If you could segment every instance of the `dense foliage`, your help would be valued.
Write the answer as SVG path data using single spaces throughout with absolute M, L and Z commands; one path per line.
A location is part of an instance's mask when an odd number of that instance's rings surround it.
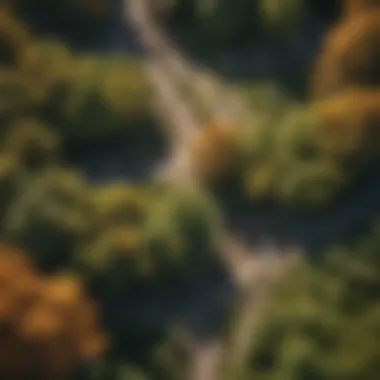
M 181 320 L 183 309 L 163 318 L 149 295 L 165 298 L 163 305 L 188 303 L 203 291 L 205 273 L 213 280 L 213 269 L 224 265 L 218 253 L 223 237 L 221 215 L 212 198 L 201 188 L 169 184 L 150 180 L 138 184 L 127 180 L 97 185 L 66 163 L 61 152 L 72 143 L 120 132 L 132 139 L 145 134 L 152 119 L 150 86 L 137 57 L 86 53 L 77 48 L 101 34 L 119 17 L 114 2 L 102 0 L 81 1 L 9 0 L 0 4 L 0 378 L 23 380 L 184 380 L 190 363 L 191 340 L 184 330 L 171 330 L 168 322 Z M 346 1 L 342 18 L 327 36 L 310 77 L 310 102 L 298 102 L 278 85 L 257 83 L 236 89 L 251 102 L 254 118 L 238 126 L 214 119 L 206 104 L 198 99 L 191 83 L 180 83 L 182 92 L 205 123 L 195 142 L 189 141 L 196 171 L 208 190 L 232 189 L 232 194 L 255 204 L 297 208 L 317 208 L 333 202 L 343 189 L 378 172 L 380 105 L 378 55 L 380 17 L 372 1 Z M 376 380 L 379 372 L 379 228 L 377 223 L 371 233 L 319 254 L 317 263 L 307 259 L 279 285 L 248 354 L 249 360 L 227 379 L 336 380 Z M 275 41 L 291 40 L 310 10 L 329 8 L 323 1 L 176 0 L 153 0 L 150 4 L 166 22 L 189 27 L 207 49 L 249 43 L 263 37 Z M 220 84 L 216 91 L 229 90 L 230 84 L 210 73 L 205 74 Z
M 0 108 L 0 119 L 8 121 L 23 115 L 39 117 L 46 121 L 65 138 L 104 134 L 116 130 L 136 131 L 150 120 L 150 87 L 138 62 L 127 56 L 117 56 L 107 59 L 101 56 L 80 54 L 70 49 L 65 43 L 49 39 L 37 39 L 17 17 L 7 8 L 3 6 L 0 9 L 1 26 L 0 33 L 1 66 L 0 75 L 0 92 L 6 101 Z
M 379 208 L 374 204 L 373 214 L 375 218 L 343 241 L 320 252 L 314 252 L 283 278 L 270 294 L 270 302 L 254 332 L 245 331 L 252 336 L 245 361 L 239 368 L 228 367 L 229 346 L 226 347 L 226 379 L 292 379 L 338 380 L 373 379 L 378 378 L 380 353 L 379 336 L 380 251 Z M 302 105 L 286 111 L 283 119 L 289 123 L 275 123 L 276 138 L 271 141 L 280 141 L 267 157 L 281 156 L 283 165 L 276 173 L 277 184 L 272 189 L 282 191 L 298 203 L 303 199 L 325 201 L 333 194 L 325 191 L 335 189 L 354 176 L 360 176 L 361 180 L 368 177 L 368 172 L 378 177 L 379 153 L 379 110 L 377 50 L 379 39 L 378 30 L 380 26 L 377 7 L 371 8 L 376 2 L 347 1 L 344 16 L 327 36 L 312 77 L 312 100 L 306 107 Z M 299 193 L 294 192 L 310 179 L 315 185 L 304 189 Z M 285 164 L 292 153 L 294 161 L 287 168 Z M 289 187 L 279 186 L 282 177 Z M 309 166 L 312 162 L 326 166 Z M 253 169 L 253 175 L 258 175 L 258 171 Z M 292 178 L 291 173 L 300 175 Z
M 176 287 L 185 297 L 189 296 L 194 277 L 204 265 L 220 265 L 217 253 L 220 231 L 220 216 L 216 207 L 201 189 L 192 189 L 150 181 L 140 185 L 126 181 L 95 186 L 79 172 L 65 163 L 62 148 L 81 139 L 123 131 L 133 140 L 135 133 L 141 133 L 151 120 L 150 101 L 150 87 L 138 61 L 128 56 L 114 55 L 109 57 L 76 51 L 63 41 L 38 37 L 39 11 L 51 8 L 45 1 L 36 2 L 10 1 L 0 6 L 0 172 L 0 214 L 1 268 L 0 321 L 5 323 L 6 339 L 1 341 L 0 377 L 23 379 L 74 379 L 73 375 L 99 379 L 135 379 L 151 365 L 152 371 L 163 372 L 150 356 L 166 335 L 166 323 L 158 319 L 155 327 L 139 322 L 150 313 L 143 311 L 136 321 L 125 318 L 140 291 L 151 293 L 162 287 Z M 83 2 L 61 2 L 51 16 L 64 24 L 76 13 L 78 20 L 95 22 L 102 14 L 88 14 L 88 9 L 96 5 Z M 100 305 L 98 314 L 109 338 L 108 345 L 95 324 L 94 311 L 86 297 L 94 298 Z M 32 305 L 28 314 L 22 315 L 22 302 Z M 115 314 L 121 322 L 114 323 Z M 87 7 L 82 13 L 76 8 Z
M 320 259 L 318 263 L 303 263 L 287 275 L 275 289 L 269 306 L 254 338 L 246 366 L 239 374 L 232 375 L 230 379 L 290 379 L 295 380 L 309 378 L 321 380 L 358 379 L 376 379 L 379 371 L 379 296 L 380 292 L 379 273 L 380 269 L 379 260 L 380 240 L 378 220 L 370 230 L 342 245 L 329 249 Z
M 252 104 L 253 119 L 244 125 L 226 127 L 221 123 L 211 123 L 201 131 L 193 151 L 194 162 L 202 179 L 214 187 L 221 188 L 229 182 L 238 194 L 251 202 L 260 203 L 264 201 L 288 207 L 318 207 L 331 203 L 346 188 L 364 177 L 363 173 L 374 172 L 378 166 L 380 105 L 377 87 L 378 66 L 377 59 L 379 19 L 377 10 L 364 11 L 343 19 L 328 33 L 312 74 L 311 97 L 309 102 L 296 102 L 285 90 L 278 86 L 258 84 L 249 88 L 241 88 Z

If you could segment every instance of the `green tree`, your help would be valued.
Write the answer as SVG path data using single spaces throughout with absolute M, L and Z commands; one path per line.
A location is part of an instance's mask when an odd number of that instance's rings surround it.
M 21 120 L 7 126 L 7 131 L 3 134 L 0 146 L 0 153 L 5 155 L 14 156 L 18 161 L 23 169 L 27 171 L 34 170 L 39 170 L 56 165 L 59 160 L 60 141 L 56 133 L 50 128 L 32 119 Z
M 82 243 L 77 248 L 75 259 L 75 265 L 81 274 L 85 277 L 87 282 L 96 286 L 101 285 L 101 293 L 106 296 L 121 289 L 129 289 L 134 285 L 149 281 L 154 270 L 154 260 L 148 251 L 144 249 L 144 239 L 143 230 L 152 208 L 152 204 L 155 200 L 151 195 L 148 188 L 127 184 L 117 184 L 93 189 L 92 195 L 95 212 L 93 229 L 84 238 Z
M 22 181 L 19 186 L 14 198 L 7 211 L 2 233 L 2 239 L 23 247 L 30 252 L 32 258 L 38 267 L 47 270 L 56 270 L 63 266 L 70 266 L 75 247 L 91 227 L 93 219 L 92 214 L 93 210 L 91 200 L 88 196 L 88 187 L 81 175 L 69 170 L 52 168 L 35 175 Z
M 377 222 L 371 232 L 347 242 L 345 246 L 329 249 L 325 254 L 322 261 L 313 264 L 305 261 L 287 275 L 275 289 L 272 295 L 271 303 L 262 320 L 260 328 L 253 338 L 249 358 L 243 371 L 241 379 L 302 379 L 333 380 L 376 379 L 379 368 L 379 303 L 380 285 L 379 278 L 380 264 L 378 254 L 380 246 L 379 235 L 379 225 Z
M 153 251 L 158 265 L 165 267 L 174 265 L 175 271 L 180 270 L 181 276 L 185 276 L 187 270 L 208 260 L 214 256 L 219 241 L 221 224 L 221 218 L 218 210 L 212 200 L 201 190 L 179 186 L 174 186 L 165 189 L 152 211 L 145 230 L 146 241 L 149 249 Z
M 187 271 L 199 267 L 206 260 L 217 259 L 215 252 L 218 243 L 220 223 L 219 215 L 212 201 L 199 192 L 173 187 L 165 187 L 161 189 L 128 185 L 124 184 L 96 190 L 94 195 L 95 221 L 93 230 L 83 241 L 83 245 L 79 246 L 76 256 L 78 269 L 90 282 L 101 283 L 102 292 L 107 294 L 122 289 L 131 289 L 132 286 L 153 281 L 157 283 L 169 277 L 186 278 Z
M 21 117 L 37 117 L 46 120 L 65 138 L 79 138 L 108 133 L 117 130 L 135 131 L 151 120 L 151 92 L 149 83 L 142 70 L 138 61 L 128 56 L 103 57 L 99 55 L 87 55 L 74 52 L 67 43 L 52 38 L 40 38 L 32 33 L 9 7 L 1 6 L 0 11 L 1 26 L 0 31 L 0 48 L 2 52 L 0 58 L 0 93 L 4 99 L 0 108 L 0 122 L 9 122 Z

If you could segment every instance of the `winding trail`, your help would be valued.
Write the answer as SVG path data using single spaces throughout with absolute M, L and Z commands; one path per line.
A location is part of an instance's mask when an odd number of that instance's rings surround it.
M 161 119 L 167 127 L 172 140 L 172 148 L 170 156 L 157 170 L 157 176 L 181 183 L 195 184 L 196 180 L 191 167 L 188 149 L 189 143 L 194 137 L 202 123 L 182 95 L 179 86 L 185 83 L 191 84 L 193 91 L 202 103 L 206 105 L 212 117 L 237 124 L 237 118 L 248 115 L 249 111 L 244 105 L 244 101 L 234 93 L 225 92 L 217 82 L 204 74 L 200 74 L 187 61 L 154 21 L 144 0 L 125 0 L 125 7 L 124 11 L 126 18 L 136 33 L 146 55 L 146 61 L 144 67 L 155 91 L 155 98 L 156 106 L 160 112 Z M 243 246 L 236 238 L 229 236 L 222 243 L 222 255 L 238 288 L 245 293 L 247 311 L 241 314 L 252 316 L 253 312 L 257 314 L 265 302 L 257 302 L 257 284 L 263 295 L 260 299 L 265 300 L 265 287 L 277 277 L 285 266 L 282 262 L 283 256 L 275 254 L 254 256 L 249 248 Z M 194 361 L 189 370 L 189 379 L 200 380 L 218 380 L 217 370 L 222 348 L 219 341 L 206 342 L 194 342 L 192 349 Z M 237 334 L 236 344 L 240 351 L 244 351 L 244 347 L 248 342 L 238 337 L 245 337 L 244 329 L 241 334 Z M 245 317 L 243 329 L 251 328 L 248 324 L 253 323 L 254 319 Z

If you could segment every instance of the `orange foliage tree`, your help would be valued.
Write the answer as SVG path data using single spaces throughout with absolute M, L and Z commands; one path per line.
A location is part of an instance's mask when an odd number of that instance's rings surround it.
M 364 12 L 360 12 L 352 17 L 344 18 L 330 31 L 326 38 L 320 55 L 318 56 L 311 80 L 311 94 L 313 98 L 322 98 L 338 92 L 347 87 L 354 86 L 375 87 L 380 84 L 380 46 L 379 42 L 380 38 L 380 10 L 375 9 Z
M 202 178 L 208 182 L 217 183 L 231 177 L 234 173 L 234 169 L 239 165 L 240 159 L 238 143 L 236 139 L 234 129 L 229 126 L 222 123 L 213 122 L 203 128 L 192 148 L 192 155 L 195 168 Z
M 75 277 L 65 274 L 48 277 L 40 275 L 30 264 L 24 253 L 6 245 L 2 244 L 0 248 L 0 327 L 2 336 L 0 342 L 0 378 L 7 379 L 27 379 L 31 378 L 52 379 L 60 375 L 71 373 L 82 362 L 96 358 L 106 348 L 106 337 L 97 324 L 97 317 L 95 305 L 85 297 L 81 285 Z
M 351 16 L 357 14 L 358 12 L 365 11 L 375 6 L 379 6 L 380 4 L 379 0 L 343 0 L 342 3 L 342 14 L 345 16 Z

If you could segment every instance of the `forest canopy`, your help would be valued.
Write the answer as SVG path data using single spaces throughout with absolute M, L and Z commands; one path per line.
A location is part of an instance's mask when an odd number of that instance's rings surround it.
M 224 261 L 225 223 L 237 216 L 221 213 L 238 199 L 248 211 L 260 209 L 264 216 L 257 224 L 270 225 L 269 211 L 311 211 L 317 217 L 357 186 L 378 179 L 380 123 L 379 61 L 380 18 L 377 1 L 344 1 L 340 11 L 336 1 L 166 0 L 150 2 L 155 18 L 174 39 L 185 38 L 184 51 L 202 55 L 263 47 L 284 51 L 297 43 L 297 35 L 313 19 L 337 22 L 325 36 L 309 69 L 304 63 L 295 68 L 309 73 L 300 86 L 308 90 L 301 96 L 283 83 L 277 71 L 270 80 L 235 80 L 208 69 L 197 69 L 178 85 L 178 97 L 184 97 L 201 120 L 196 138 L 186 141 L 196 173 L 197 186 L 169 183 L 151 178 L 96 181 L 73 160 L 67 159 L 70 148 L 95 140 L 106 146 L 109 136 L 126 139 L 132 147 L 137 138 L 145 139 L 163 123 L 154 111 L 155 89 L 143 68 L 144 58 L 133 53 L 112 53 L 101 48 L 120 25 L 121 13 L 115 1 L 81 0 L 8 0 L 0 3 L 0 328 L 0 378 L 19 380 L 184 380 L 191 364 L 192 333 L 182 325 L 220 332 L 219 321 L 239 324 L 224 285 L 230 285 L 237 294 L 239 289 Z M 252 335 L 242 368 L 230 368 L 230 358 L 236 355 L 230 336 L 219 336 L 226 352 L 222 370 L 226 380 L 359 380 L 378 380 L 379 366 L 380 231 L 378 218 L 362 231 L 350 231 L 349 238 L 318 252 L 305 252 L 302 262 L 273 288 L 268 307 L 260 317 L 258 332 Z M 214 108 L 197 94 L 193 79 L 198 74 L 221 92 L 232 93 L 249 104 L 250 117 L 241 122 L 227 122 L 215 116 Z M 220 295 L 230 312 L 214 311 L 214 302 Z M 256 235 L 247 216 L 244 227 Z M 370 205 L 378 217 L 378 203 Z M 228 96 L 222 107 L 231 107 Z M 83 147 L 82 157 L 90 153 Z M 125 169 L 130 162 L 119 163 Z

